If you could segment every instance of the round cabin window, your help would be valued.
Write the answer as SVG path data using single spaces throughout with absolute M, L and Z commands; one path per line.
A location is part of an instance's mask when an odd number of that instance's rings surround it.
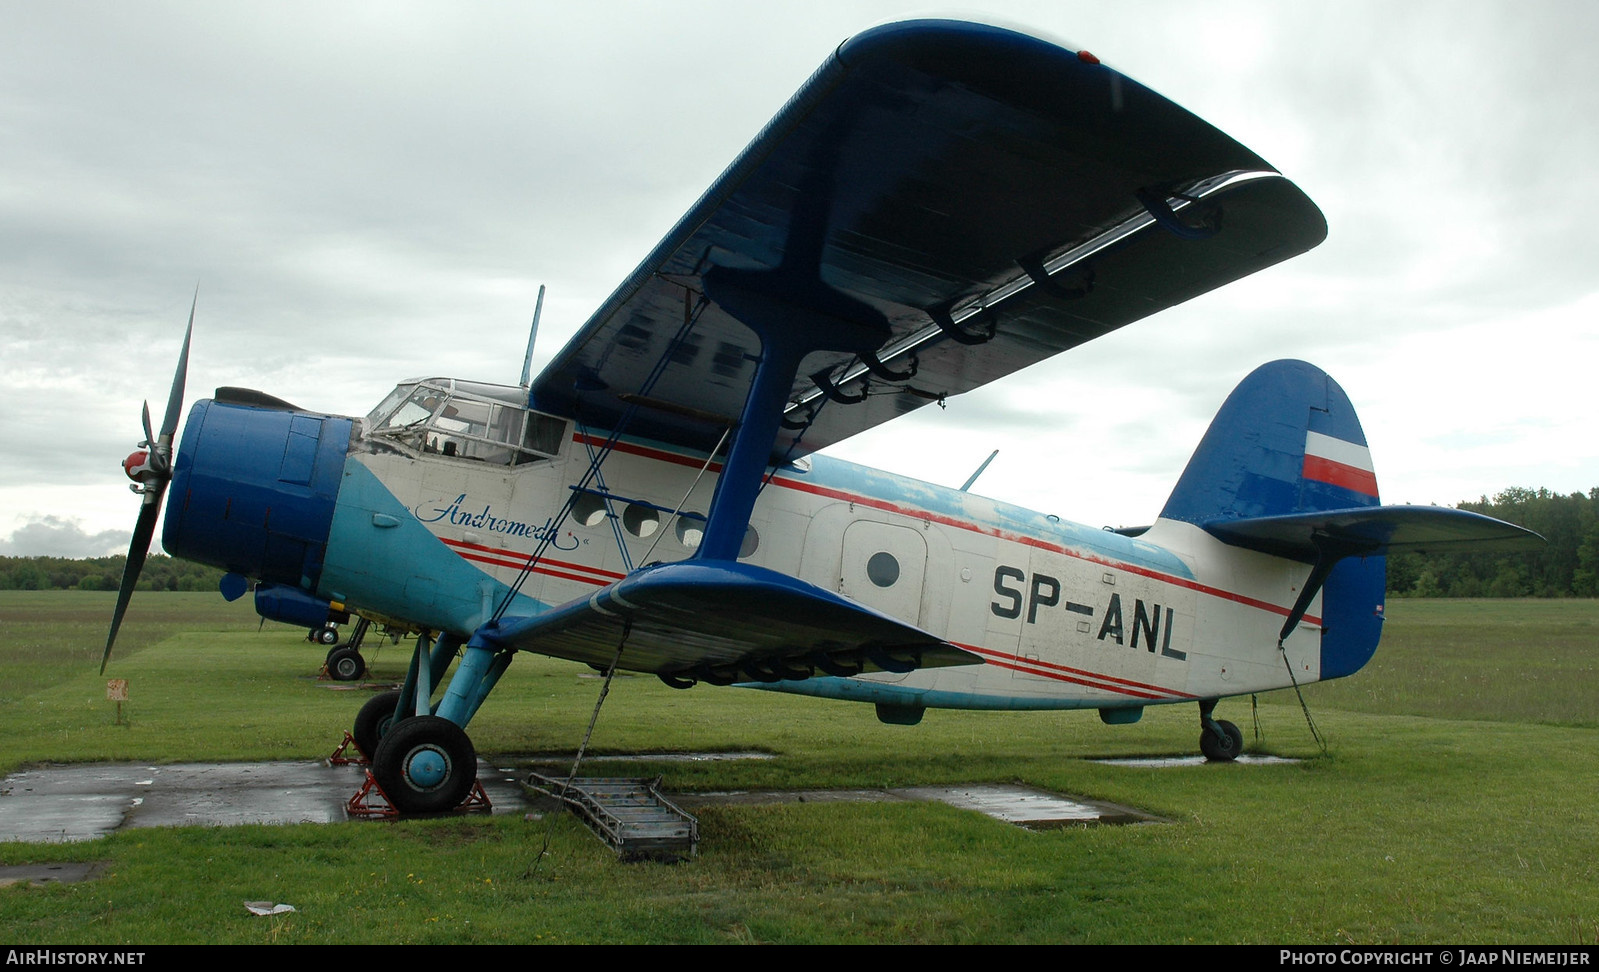
M 660 513 L 652 508 L 638 504 L 630 504 L 623 512 L 623 525 L 630 534 L 642 538 L 647 538 L 656 533 L 660 526 Z
M 601 523 L 606 515 L 604 500 L 599 496 L 583 492 L 572 505 L 571 516 L 580 525 L 587 527 L 592 527 Z
M 888 552 L 877 552 L 868 561 L 866 570 L 869 580 L 875 585 L 881 588 L 888 588 L 896 583 L 900 575 L 900 566 L 896 558 Z

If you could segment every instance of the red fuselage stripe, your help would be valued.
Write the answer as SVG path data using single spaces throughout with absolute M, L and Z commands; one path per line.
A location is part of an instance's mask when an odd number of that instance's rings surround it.
M 444 543 L 453 548 L 466 560 L 503 567 L 518 569 L 528 567 L 531 555 L 503 548 L 495 548 L 465 541 L 443 539 Z M 624 574 L 580 564 L 544 557 L 532 572 L 585 582 L 600 586 L 625 578 Z
M 986 663 L 1044 677 L 1067 681 L 1142 698 L 1190 699 L 1196 696 L 1158 686 L 1113 676 L 1106 675 L 966 644 L 957 644 L 961 648 L 983 656 Z
M 1210 596 L 1228 600 L 1285 617 L 1291 612 L 1289 608 L 1151 569 L 1081 553 L 1043 539 L 982 526 L 943 515 L 831 488 L 774 476 L 770 483 L 779 487 L 854 503 L 1016 543 L 1121 570 Z M 698 469 L 703 463 L 689 457 L 646 446 L 619 442 L 613 447 L 618 451 Z M 603 440 L 576 434 L 574 440 L 599 445 Z M 1307 624 L 1320 625 L 1320 618 L 1307 614 L 1303 620 Z M 720 464 L 711 463 L 710 470 L 720 472 Z
M 541 566 L 533 568 L 533 573 L 556 577 L 591 584 L 598 587 L 606 586 L 607 581 L 588 576 L 550 569 Z M 500 560 L 469 553 L 460 553 L 464 560 L 495 566 L 516 569 L 520 569 L 526 566 L 525 557 L 521 562 Z

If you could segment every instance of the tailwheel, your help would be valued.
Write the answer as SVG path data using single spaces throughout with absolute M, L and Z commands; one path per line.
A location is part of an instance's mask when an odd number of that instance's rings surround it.
M 358 749 L 370 761 L 374 756 L 380 742 L 396 721 L 398 703 L 401 695 L 400 691 L 395 690 L 376 694 L 364 704 L 356 715 L 351 734 Z
M 448 720 L 435 716 L 419 716 L 395 723 L 378 744 L 372 762 L 372 774 L 392 805 L 403 813 L 437 813 L 453 810 L 466 800 L 476 780 L 477 761 L 474 748 L 463 729 Z
M 1243 752 L 1243 736 L 1241 731 L 1235 724 L 1225 720 L 1207 720 L 1201 732 L 1200 747 L 1203 754 L 1208 761 L 1217 762 L 1232 762 Z

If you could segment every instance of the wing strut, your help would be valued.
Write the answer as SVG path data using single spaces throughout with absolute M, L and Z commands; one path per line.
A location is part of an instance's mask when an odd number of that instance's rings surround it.
M 713 495 L 705 536 L 695 555 L 698 560 L 736 560 L 744 539 L 753 507 L 768 465 L 801 361 L 813 351 L 847 352 L 864 357 L 873 354 L 891 336 L 888 323 L 879 312 L 827 286 L 818 279 L 815 267 L 806 267 L 804 248 L 799 248 L 798 259 L 772 271 L 746 271 L 715 267 L 702 277 L 707 297 L 761 337 L 762 351 L 733 442 Z
M 549 528 L 496 607 L 488 624 L 496 623 L 503 617 L 523 585 L 546 553 L 577 499 L 598 478 L 604 495 L 608 495 L 599 471 L 639 408 L 652 401 L 651 392 L 675 352 L 683 344 L 705 306 L 704 299 L 696 305 L 690 292 L 685 289 L 682 324 L 637 393 L 630 396 L 620 420 L 597 452 L 584 437 L 589 450 L 589 467 L 571 491 L 564 504 L 552 520 Z M 618 532 L 617 539 L 625 561 L 629 554 Z M 581 424 L 581 419 L 574 408 L 574 418 Z M 610 503 L 606 498 L 606 511 L 610 514 Z M 629 562 L 627 566 L 630 573 L 633 567 Z

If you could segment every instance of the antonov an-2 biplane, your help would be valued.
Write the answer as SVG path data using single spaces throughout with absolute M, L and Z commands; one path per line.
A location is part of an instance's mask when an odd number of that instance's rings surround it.
M 1318 245 L 1327 231 L 1321 212 L 1298 188 L 1242 144 L 1090 56 L 1000 28 L 915 21 L 872 30 L 844 42 L 536 379 L 519 388 L 440 378 L 405 382 L 364 418 L 312 413 L 260 392 L 225 388 L 194 406 L 174 459 L 188 338 L 162 426 L 126 464 L 145 495 L 106 651 L 108 656 L 167 490 L 173 495 L 162 538 L 169 553 L 225 568 L 224 595 L 254 590 L 262 614 L 314 628 L 348 612 L 424 632 L 401 691 L 373 699 L 355 718 L 355 737 L 392 802 L 409 812 L 454 807 L 469 793 L 477 761 L 465 729 L 519 650 L 656 675 L 674 687 L 736 684 L 873 704 L 882 721 L 913 725 L 927 708 L 1096 709 L 1105 723 L 1133 723 L 1149 704 L 1196 703 L 1206 755 L 1229 760 L 1243 745 L 1237 727 L 1212 717 L 1217 699 L 1353 674 L 1372 656 L 1381 630 L 1387 550 L 1528 539 L 1527 531 L 1461 510 L 1382 506 L 1362 429 L 1340 386 L 1311 364 L 1281 360 L 1255 370 L 1226 401 L 1152 528 L 1125 536 L 826 457 L 818 450 L 907 412 L 964 392 Z

